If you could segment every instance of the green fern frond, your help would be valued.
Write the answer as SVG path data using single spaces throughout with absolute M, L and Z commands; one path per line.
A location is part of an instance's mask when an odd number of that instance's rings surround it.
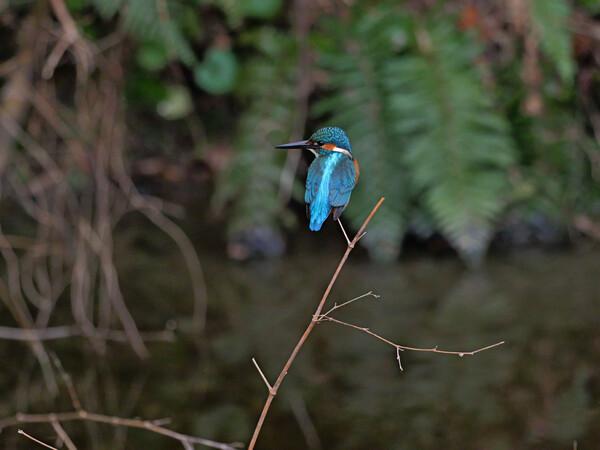
M 176 58 L 184 64 L 190 67 L 197 63 L 197 59 L 189 43 L 183 34 L 177 22 L 171 19 L 163 23 L 161 21 L 160 30 L 160 34 L 164 41 L 166 48 L 174 54 Z
M 100 15 L 100 16 L 106 20 L 111 19 L 119 10 L 123 4 L 125 0 L 89 0 L 92 5 L 93 5 Z
M 164 46 L 167 53 L 188 66 L 192 66 L 197 63 L 197 59 L 181 28 L 182 21 L 179 16 L 185 12 L 177 3 L 165 1 L 159 3 L 155 0 L 89 0 L 103 18 L 108 19 L 112 18 L 117 12 L 121 12 L 122 26 L 125 31 L 144 41 L 152 41 Z M 162 13 L 158 11 L 159 5 L 166 9 Z
M 276 131 L 287 137 L 293 124 L 296 104 L 296 91 L 297 75 L 294 63 L 296 58 L 291 55 L 283 55 L 275 61 L 266 56 L 260 56 L 245 64 L 246 71 L 240 84 L 243 88 L 242 94 L 249 105 L 242 117 L 236 135 L 236 153 L 235 160 L 218 186 L 214 201 L 217 207 L 221 207 L 227 202 L 232 202 L 232 207 L 228 230 L 230 234 L 256 226 L 275 229 L 278 217 L 285 206 L 278 197 L 278 193 L 281 170 L 286 156 L 285 152 L 275 150 L 269 136 Z
M 530 7 L 530 15 L 542 49 L 547 56 L 551 59 L 556 66 L 561 77 L 566 82 L 572 82 L 574 77 L 575 67 L 572 48 L 571 35 L 568 22 L 571 16 L 571 8 L 570 3 L 566 0 L 528 0 Z
M 397 116 L 396 131 L 404 134 L 409 141 L 403 157 L 414 187 L 419 191 L 422 202 L 448 240 L 468 262 L 479 263 L 492 234 L 494 221 L 505 205 L 509 188 L 508 169 L 514 161 L 514 151 L 507 123 L 504 118 L 494 111 L 492 97 L 484 89 L 473 63 L 474 47 L 454 30 L 451 25 L 442 23 L 417 32 L 420 43 L 419 51 L 413 56 L 401 58 L 390 65 L 388 76 L 394 91 L 390 102 Z M 471 45 L 471 51 L 465 51 Z
M 408 202 L 406 180 L 400 156 L 403 144 L 402 137 L 395 132 L 394 121 L 388 100 L 390 93 L 385 81 L 386 62 L 394 49 L 394 37 L 401 33 L 399 16 L 382 11 L 378 14 L 358 20 L 350 31 L 355 38 L 345 52 L 338 49 L 333 53 L 321 55 L 321 64 L 331 73 L 326 87 L 332 91 L 328 97 L 317 104 L 313 112 L 330 116 L 330 123 L 345 129 L 351 140 L 354 154 L 359 162 L 362 175 L 352 195 L 351 201 L 343 217 L 349 218 L 353 227 L 358 228 L 364 220 L 366 215 L 381 197 L 386 197 L 386 202 L 370 225 L 364 242 L 373 257 L 382 260 L 394 259 L 400 251 L 401 241 L 407 227 L 406 212 Z

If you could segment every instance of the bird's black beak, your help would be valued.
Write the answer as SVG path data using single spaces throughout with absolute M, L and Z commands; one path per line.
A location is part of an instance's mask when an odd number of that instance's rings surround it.
M 313 147 L 314 146 L 310 144 L 308 140 L 304 140 L 306 141 L 301 141 L 284 144 L 276 146 L 275 148 L 280 149 L 309 149 Z

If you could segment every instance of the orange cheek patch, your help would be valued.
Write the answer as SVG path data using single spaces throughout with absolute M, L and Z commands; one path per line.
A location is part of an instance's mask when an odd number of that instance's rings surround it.
M 320 147 L 330 151 L 334 151 L 333 150 L 336 146 L 333 144 L 325 144 Z

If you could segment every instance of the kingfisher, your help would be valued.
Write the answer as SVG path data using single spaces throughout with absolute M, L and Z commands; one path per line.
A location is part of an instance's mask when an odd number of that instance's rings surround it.
M 307 216 L 309 220 L 309 228 L 313 231 L 319 231 L 330 213 L 340 225 L 349 244 L 350 242 L 346 233 L 339 219 L 350 199 L 351 193 L 359 178 L 359 165 L 353 154 L 349 140 L 345 132 L 340 127 L 327 127 L 317 130 L 308 140 L 279 145 L 274 148 L 281 149 L 308 149 L 316 156 L 309 168 L 306 184 L 305 199 Z

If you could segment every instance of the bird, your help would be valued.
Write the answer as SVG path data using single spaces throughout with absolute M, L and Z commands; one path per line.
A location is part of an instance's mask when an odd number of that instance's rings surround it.
M 360 173 L 358 163 L 352 152 L 350 142 L 345 132 L 340 127 L 326 127 L 318 130 L 307 140 L 275 146 L 279 149 L 308 149 L 316 156 L 309 168 L 306 182 L 305 201 L 310 230 L 319 231 L 327 218 L 331 213 L 334 220 L 338 221 L 347 241 L 350 242 L 346 233 L 339 219 L 342 213 L 348 204 L 353 190 L 357 182 Z

